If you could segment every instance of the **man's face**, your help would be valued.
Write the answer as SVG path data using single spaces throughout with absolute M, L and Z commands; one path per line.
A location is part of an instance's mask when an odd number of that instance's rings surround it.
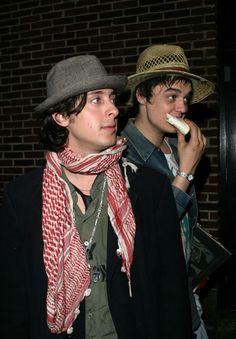
M 140 96 L 137 97 L 140 104 L 140 111 L 139 115 L 142 120 L 142 126 L 148 130 L 151 131 L 151 130 L 155 133 L 163 134 L 168 133 L 176 133 L 176 128 L 169 124 L 166 120 L 166 115 L 167 113 L 175 117 L 182 119 L 184 118 L 186 114 L 188 109 L 188 105 L 192 89 L 191 85 L 182 81 L 177 81 L 169 87 L 167 87 L 164 85 L 157 85 L 153 90 L 153 94 L 148 103 L 146 98 Z
M 68 117 L 68 124 L 67 128 L 69 132 L 68 141 L 68 145 L 75 153 L 79 153 L 82 157 L 93 153 L 98 153 L 112 146 L 116 143 L 117 121 L 118 110 L 115 105 L 116 96 L 113 89 L 101 89 L 88 92 L 85 106 L 79 114 L 73 114 Z

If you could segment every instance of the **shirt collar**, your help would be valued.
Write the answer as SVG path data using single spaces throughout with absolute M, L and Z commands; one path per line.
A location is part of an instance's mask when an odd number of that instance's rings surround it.
M 152 143 L 138 130 L 134 124 L 135 118 L 130 118 L 132 119 L 129 119 L 127 124 L 124 129 L 122 134 L 126 136 L 128 139 L 128 141 L 136 151 L 142 159 L 146 162 L 155 150 L 157 147 Z

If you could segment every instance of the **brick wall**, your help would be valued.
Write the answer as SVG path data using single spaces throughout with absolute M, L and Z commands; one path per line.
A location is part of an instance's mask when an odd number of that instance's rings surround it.
M 0 119 L 0 198 L 5 184 L 17 176 L 43 163 L 44 152 L 38 144 L 37 132 L 39 127 L 33 109 L 45 97 L 45 77 L 47 72 L 53 64 L 64 58 L 78 54 L 91 53 L 96 54 L 102 61 L 109 72 L 128 74 L 134 72 L 137 57 L 142 50 L 152 43 L 168 43 L 179 44 L 185 49 L 192 71 L 213 81 L 217 82 L 217 53 L 216 0 L 169 0 L 155 1 L 147 0 L 143 1 L 139 0 L 85 0 L 77 1 L 63 0 L 31 0 L 1 0 L 0 7 L 0 36 L 1 40 L 0 91 L 1 98 Z M 202 184 L 199 195 L 200 218 L 203 223 L 213 233 L 217 234 L 218 224 L 218 164 L 219 160 L 218 151 L 218 110 L 217 97 L 213 96 L 202 105 L 194 106 L 190 110 L 197 112 L 198 121 L 208 139 L 208 145 L 206 155 L 208 162 L 207 172 L 204 167 L 199 176 Z M 121 114 L 125 112 L 125 107 L 121 107 Z

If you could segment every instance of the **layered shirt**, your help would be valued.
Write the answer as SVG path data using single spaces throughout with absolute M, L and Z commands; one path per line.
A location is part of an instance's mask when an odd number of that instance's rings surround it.
M 87 259 L 91 269 L 90 272 L 90 286 L 91 292 L 85 299 L 85 331 L 86 339 L 99 339 L 103 338 L 110 339 L 118 339 L 117 334 L 113 322 L 108 304 L 106 281 L 107 243 L 107 235 L 108 219 L 106 193 L 107 190 L 106 185 L 103 199 L 102 194 L 105 177 L 104 173 L 100 173 L 97 177 L 92 187 L 90 198 L 91 200 L 86 209 L 85 213 L 82 213 L 77 204 L 77 190 L 68 180 L 65 175 L 63 177 L 69 185 L 73 201 L 74 213 L 77 228 L 83 243 L 89 242 L 93 232 L 94 225 L 96 224 L 96 229 L 92 240 L 91 249 L 87 255 Z M 101 214 L 97 213 L 100 203 L 101 205 Z M 97 223 L 96 222 L 96 218 L 98 218 Z

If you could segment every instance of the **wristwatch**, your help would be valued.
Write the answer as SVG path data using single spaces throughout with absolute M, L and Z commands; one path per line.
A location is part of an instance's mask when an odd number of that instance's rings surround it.
M 185 172 L 181 171 L 177 171 L 177 175 L 180 176 L 184 177 L 190 182 L 194 180 L 194 176 L 190 173 L 188 174 Z

